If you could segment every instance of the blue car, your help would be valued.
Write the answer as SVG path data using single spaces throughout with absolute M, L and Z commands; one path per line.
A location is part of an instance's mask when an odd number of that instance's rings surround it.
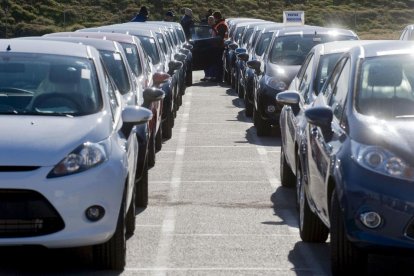
M 399 41 L 380 41 L 353 47 L 340 58 L 313 106 L 305 111 L 307 123 L 300 153 L 301 170 L 300 197 L 300 236 L 304 242 L 325 242 L 330 232 L 332 271 L 334 275 L 362 275 L 366 269 L 368 253 L 389 251 L 394 253 L 398 251 L 414 249 L 414 185 L 414 147 L 412 141 L 414 131 L 414 43 Z

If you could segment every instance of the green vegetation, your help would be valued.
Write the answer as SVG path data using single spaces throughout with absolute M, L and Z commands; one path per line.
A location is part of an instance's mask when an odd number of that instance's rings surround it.
M 250 17 L 282 21 L 282 10 L 304 10 L 306 23 L 311 25 L 336 26 L 353 29 L 362 39 L 397 39 L 402 29 L 405 25 L 414 23 L 414 0 L 290 0 L 213 0 L 209 1 L 195 0 L 120 0 L 116 1 L 104 0 L 66 0 L 62 1 L 50 0 L 0 0 L 0 38 L 10 37 L 39 35 L 52 32 L 75 30 L 84 27 L 89 27 L 129 21 L 139 9 L 140 5 L 146 5 L 150 11 L 150 20 L 162 20 L 164 12 L 170 9 L 175 10 L 177 21 L 181 15 L 180 10 L 184 7 L 192 8 L 195 18 L 203 18 L 206 11 L 210 8 L 221 11 L 225 17 Z

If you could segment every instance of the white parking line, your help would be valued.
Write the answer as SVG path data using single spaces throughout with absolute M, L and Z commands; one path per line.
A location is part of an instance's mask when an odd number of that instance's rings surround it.
M 168 198 L 168 202 L 176 202 L 179 198 L 179 192 L 181 184 L 181 178 L 183 166 L 183 161 L 185 149 L 185 145 L 191 100 L 191 93 L 187 93 L 186 100 L 183 110 L 183 114 L 181 122 L 180 131 L 178 134 L 178 139 L 175 157 L 174 165 L 171 178 Z M 159 241 L 157 254 L 154 266 L 157 267 L 163 267 L 168 265 L 171 246 L 175 229 L 176 214 L 176 210 L 175 206 L 170 206 L 166 208 L 166 212 L 162 223 L 161 236 Z M 165 269 L 149 269 L 153 271 L 153 275 L 160 276 L 164 276 L 167 274 Z M 131 269 L 138 271 L 145 271 L 142 269 Z
M 165 275 L 169 272 L 174 271 L 193 271 L 191 272 L 200 271 L 209 271 L 207 272 L 220 271 L 262 271 L 262 272 L 266 271 L 285 272 L 312 272 L 312 270 L 307 268 L 287 267 L 288 268 L 272 267 L 204 267 L 194 268 L 196 267 L 186 268 L 159 267 L 141 268 L 130 268 L 126 267 L 124 271 L 148 271 L 159 272 Z M 323 274 L 317 274 L 320 275 L 325 275 Z M 159 274 L 154 274 L 157 275 Z

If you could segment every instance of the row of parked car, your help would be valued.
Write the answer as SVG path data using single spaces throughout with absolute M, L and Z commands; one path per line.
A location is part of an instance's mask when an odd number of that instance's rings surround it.
M 99 267 L 110 269 L 124 269 L 126 257 L 126 238 L 134 233 L 136 208 L 148 206 L 148 170 L 155 165 L 156 154 L 162 147 L 163 140 L 171 138 L 175 118 L 187 86 L 192 85 L 192 46 L 187 42 L 181 24 L 153 21 L 144 23 L 127 23 L 80 30 L 75 32 L 55 33 L 43 36 L 0 40 L 0 117 L 3 134 L 0 138 L 0 229 L 1 245 L 39 245 L 51 248 L 72 247 L 91 247 L 94 260 Z
M 229 21 L 231 39 L 226 42 L 223 64 L 226 79 L 244 100 L 246 116 L 252 116 L 258 136 L 269 135 L 271 126 L 280 127 L 281 141 L 280 175 L 282 186 L 296 188 L 296 203 L 299 214 L 300 238 L 305 242 L 324 243 L 330 234 L 332 274 L 337 275 L 363 274 L 366 269 L 369 253 L 406 253 L 414 250 L 414 187 L 414 149 L 410 140 L 414 132 L 414 42 L 392 41 L 359 40 L 356 34 L 349 30 L 324 28 L 312 26 L 287 26 L 282 24 L 251 19 L 234 19 Z M 409 40 L 414 26 L 410 25 L 402 33 L 401 40 Z

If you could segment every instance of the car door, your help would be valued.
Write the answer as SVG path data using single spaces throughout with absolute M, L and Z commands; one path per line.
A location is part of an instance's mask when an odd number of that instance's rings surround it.
M 192 62 L 192 71 L 201 70 L 206 68 L 215 62 L 215 56 L 222 52 L 222 47 L 223 47 L 221 38 L 217 36 L 213 37 L 211 32 L 212 28 L 208 25 L 196 25 L 190 28 L 190 38 L 189 43 L 193 45 L 192 54 L 193 61 Z
M 325 219 L 325 222 L 329 224 L 327 193 L 327 187 L 329 174 L 332 164 L 331 160 L 333 160 L 341 145 L 340 140 L 342 134 L 338 128 L 342 117 L 349 86 L 350 68 L 351 70 L 350 62 L 347 58 L 343 58 L 338 63 L 332 74 L 330 79 L 325 88 L 326 90 L 324 93 L 329 100 L 329 105 L 333 111 L 333 118 L 332 127 L 333 131 L 324 131 L 319 127 L 313 125 L 309 125 L 309 140 L 308 150 L 309 182 L 308 190 L 311 194 L 311 197 L 314 201 L 317 212 L 319 212 L 321 217 Z

